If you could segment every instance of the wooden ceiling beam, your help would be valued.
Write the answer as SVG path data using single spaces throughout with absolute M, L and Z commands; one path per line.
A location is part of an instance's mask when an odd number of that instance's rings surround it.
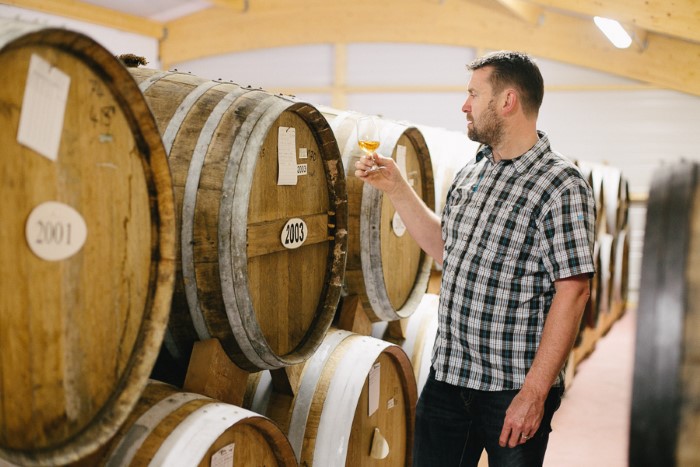
M 50 14 L 87 22 L 145 36 L 159 39 L 163 37 L 164 27 L 162 23 L 133 15 L 75 0 L 2 0 L 2 3 L 27 9 L 39 11 Z
M 218 8 L 211 8 L 167 23 L 168 35 L 161 43 L 161 58 L 164 68 L 205 56 L 273 47 L 323 43 L 389 42 L 451 45 L 489 49 L 514 49 L 526 51 L 532 55 L 615 74 L 665 88 L 700 96 L 700 44 L 652 33 L 646 35 L 646 48 L 615 49 L 589 19 L 545 9 L 541 24 L 535 25 L 523 21 L 510 14 L 467 2 L 445 2 L 441 4 L 422 0 L 306 0 L 302 3 L 285 0 L 255 0 L 244 14 Z
M 591 17 L 596 16 L 608 17 L 624 24 L 631 24 L 655 33 L 664 34 L 693 41 L 700 42 L 700 2 L 693 0 L 594 0 L 587 1 L 575 0 L 526 0 L 530 3 L 546 8 L 555 8 Z
M 536 5 L 523 0 L 497 0 L 500 4 L 504 6 L 516 16 L 529 23 L 537 25 L 541 20 L 543 16 L 544 10 L 541 6 Z
M 245 12 L 249 7 L 249 0 L 209 0 L 212 4 L 216 6 L 229 8 L 236 11 L 240 11 Z

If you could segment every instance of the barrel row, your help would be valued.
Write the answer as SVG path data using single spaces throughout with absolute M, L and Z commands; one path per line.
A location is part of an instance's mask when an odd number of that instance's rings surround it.
M 596 273 L 591 280 L 591 296 L 586 305 L 572 355 L 571 374 L 576 366 L 592 352 L 598 339 L 605 335 L 613 324 L 626 310 L 628 295 L 630 241 L 627 222 L 629 205 L 628 182 L 619 169 L 608 165 L 599 164 L 578 160 L 576 164 L 591 186 L 596 208 L 595 241 L 593 255 Z
M 397 216 L 378 192 L 349 200 L 345 182 L 357 150 L 348 131 L 341 160 L 337 136 L 352 119 L 348 114 L 331 127 L 325 115 L 311 105 L 265 92 L 175 72 L 125 68 L 101 46 L 82 34 L 4 20 L 0 26 L 0 59 L 7 65 L 0 103 L 12 111 L 4 112 L 1 139 L 11 154 L 0 168 L 4 200 L 17 219 L 3 224 L 2 312 L 3 362 L 0 370 L 1 404 L 0 457 L 24 465 L 56 465 L 77 461 L 104 444 L 125 423 L 146 388 L 149 375 L 184 373 L 195 341 L 217 339 L 231 360 L 248 372 L 301 365 L 315 354 L 333 320 L 342 291 L 361 296 L 370 320 L 405 318 L 417 307 L 426 285 L 430 262 L 408 236 L 398 235 Z M 417 192 L 433 207 L 432 169 L 426 145 L 417 129 L 383 120 L 381 152 L 401 161 Z M 359 273 L 346 282 L 350 205 L 354 216 Z M 35 126 L 53 128 L 55 145 L 47 144 L 45 135 L 31 133 Z M 391 256 L 405 250 L 413 252 L 396 270 Z M 59 112 L 36 107 L 41 98 L 59 106 Z

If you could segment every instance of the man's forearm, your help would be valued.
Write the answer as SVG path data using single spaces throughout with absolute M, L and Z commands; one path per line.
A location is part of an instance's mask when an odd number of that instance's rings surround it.
M 422 249 L 442 265 L 443 257 L 444 242 L 442 238 L 440 219 L 423 201 L 413 189 L 405 182 L 398 186 L 396 190 L 387 194 L 396 210 L 399 214 L 409 233 Z
M 539 348 L 532 366 L 526 377 L 523 389 L 533 391 L 544 400 L 556 379 L 570 352 L 579 329 L 581 317 L 590 294 L 587 275 L 582 275 L 562 281 L 557 284 L 557 291 L 553 299 L 545 324 Z

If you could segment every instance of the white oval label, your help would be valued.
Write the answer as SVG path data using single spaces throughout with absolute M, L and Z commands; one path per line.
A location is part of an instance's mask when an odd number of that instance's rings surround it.
M 400 237 L 404 235 L 406 231 L 406 227 L 398 213 L 399 212 L 395 212 L 395 213 L 392 220 L 392 227 L 393 231 L 397 237 Z
M 308 236 L 308 229 L 306 224 L 301 218 L 293 218 L 288 220 L 282 230 L 281 237 L 281 242 L 284 247 L 288 249 L 294 249 L 300 247 L 305 241 Z
M 80 213 L 70 206 L 59 202 L 49 201 L 36 206 L 29 215 L 25 229 L 27 243 L 34 254 L 47 261 L 58 261 L 69 258 L 79 251 L 85 243 L 87 235 L 87 228 L 84 220 Z

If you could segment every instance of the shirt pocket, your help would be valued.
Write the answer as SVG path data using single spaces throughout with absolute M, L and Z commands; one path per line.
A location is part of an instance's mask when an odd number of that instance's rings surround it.
M 496 200 L 491 208 L 487 208 L 488 214 L 485 218 L 484 226 L 479 244 L 483 248 L 498 260 L 507 261 L 518 259 L 522 253 L 528 253 L 534 246 L 536 230 L 533 220 L 533 210 L 524 203 L 517 201 Z

